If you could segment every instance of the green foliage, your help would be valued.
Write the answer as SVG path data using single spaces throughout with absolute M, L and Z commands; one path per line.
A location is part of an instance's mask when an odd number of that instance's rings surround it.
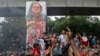
M 96 17 L 91 17 L 91 16 L 66 16 L 66 17 L 62 17 L 57 19 L 56 21 L 52 21 L 50 19 L 47 24 L 48 24 L 48 26 L 53 26 L 49 28 L 53 28 L 53 30 L 54 32 L 60 33 L 62 29 L 65 29 L 67 25 L 67 27 L 70 27 L 71 29 L 75 35 L 75 33 L 78 33 L 78 32 L 82 34 L 83 32 L 86 32 L 89 35 L 89 34 L 92 34 L 97 36 L 100 37 L 100 34 L 99 33 L 100 33 L 100 20 L 97 18 Z M 50 24 L 51 22 L 54 22 L 52 24 Z M 51 31 L 52 29 L 48 30 Z M 49 23 L 49 24 L 48 23 Z
M 4 51 L 8 50 L 12 50 L 10 51 L 15 50 L 20 50 L 21 47 L 25 47 L 26 33 L 26 21 L 24 17 L 5 17 L 4 21 L 5 19 L 5 21 L 1 23 L 2 29 L 1 33 L 0 34 L 3 34 L 3 36 L 0 36 L 0 39 L 4 39 L 1 41 L 0 42 L 0 50 L 6 50 Z

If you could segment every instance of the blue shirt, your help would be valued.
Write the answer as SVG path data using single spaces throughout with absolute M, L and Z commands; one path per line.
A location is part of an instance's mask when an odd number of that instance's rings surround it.
M 92 44 L 96 44 L 96 39 L 93 38 L 92 40 Z
M 62 54 L 62 50 L 61 47 L 55 47 L 54 50 L 54 55 L 57 55 Z

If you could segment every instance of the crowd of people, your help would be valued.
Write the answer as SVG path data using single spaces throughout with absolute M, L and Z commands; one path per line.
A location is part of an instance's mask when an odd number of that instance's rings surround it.
M 58 35 L 55 33 L 52 34 L 52 36 L 45 33 L 44 33 L 42 38 L 38 38 L 34 36 L 33 38 L 35 39 L 34 42 L 34 44 L 32 45 L 28 43 L 27 44 L 27 48 L 24 54 L 26 55 L 24 56 L 100 56 L 100 41 L 96 39 L 96 36 L 94 35 L 95 36 L 91 35 L 87 36 L 86 32 L 85 34 L 84 32 L 81 36 L 80 33 L 76 33 L 74 37 L 73 36 L 71 31 L 67 26 L 66 30 L 67 28 L 67 31 L 63 30 L 62 31 L 60 35 Z
M 87 36 L 87 35 L 88 34 L 84 33 L 81 35 L 80 33 L 76 33 L 74 37 L 72 33 L 72 32 L 67 26 L 66 30 L 67 28 L 67 31 L 63 30 L 62 31 L 60 35 L 58 35 L 55 33 L 51 34 L 53 35 L 49 35 L 45 33 L 44 33 L 42 38 L 40 38 L 33 36 L 34 42 L 33 40 L 34 44 L 30 45 L 32 44 L 27 43 L 27 44 L 26 48 L 21 51 L 22 52 L 18 52 L 16 51 L 12 52 L 10 56 L 100 56 L 100 41 L 96 39 L 96 36 L 94 35 L 95 36 L 91 35 Z

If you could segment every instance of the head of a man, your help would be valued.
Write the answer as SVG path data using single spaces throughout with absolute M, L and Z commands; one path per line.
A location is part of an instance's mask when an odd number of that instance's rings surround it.
M 56 44 L 56 47 L 59 47 L 60 45 L 58 41 Z
M 75 34 L 75 37 L 78 38 L 79 38 L 78 34 Z
M 65 34 L 65 30 L 62 30 L 62 34 Z
M 52 36 L 55 37 L 56 37 L 56 33 L 53 33 Z
M 36 48 L 40 48 L 40 47 L 39 43 L 34 43 L 33 47 Z

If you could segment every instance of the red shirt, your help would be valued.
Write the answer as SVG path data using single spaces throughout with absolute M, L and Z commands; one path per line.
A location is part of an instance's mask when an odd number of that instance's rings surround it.
M 88 47 L 89 43 L 88 39 L 87 41 L 83 41 L 82 37 L 80 40 L 81 43 L 87 47 Z
M 34 48 L 33 51 L 34 55 L 37 54 L 40 56 L 40 49 L 36 48 Z
M 87 56 L 87 53 L 85 52 L 81 52 L 81 55 L 83 56 Z
M 87 48 L 89 45 L 89 41 L 83 41 L 83 46 L 84 44 Z

